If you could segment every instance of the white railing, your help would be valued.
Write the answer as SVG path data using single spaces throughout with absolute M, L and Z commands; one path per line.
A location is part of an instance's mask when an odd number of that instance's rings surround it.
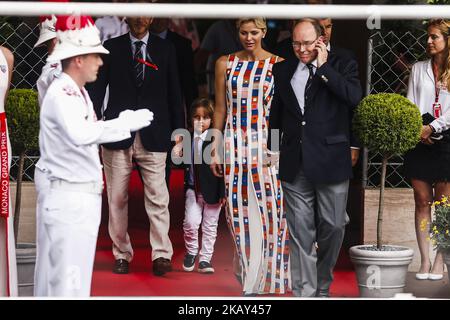
M 2 15 L 31 16 L 39 16 L 45 14 L 51 14 L 64 15 L 77 14 L 97 16 L 109 15 L 124 16 L 182 17 L 189 18 L 207 18 L 211 19 L 224 18 L 236 18 L 247 17 L 250 12 L 252 16 L 263 16 L 268 18 L 289 19 L 304 17 L 310 17 L 314 18 L 327 17 L 335 19 L 420 19 L 439 18 L 450 18 L 450 6 L 444 5 L 435 6 L 425 5 L 321 5 L 245 4 L 204 4 L 170 3 L 83 3 L 76 2 L 66 3 L 21 1 L 0 1 L 0 11 Z

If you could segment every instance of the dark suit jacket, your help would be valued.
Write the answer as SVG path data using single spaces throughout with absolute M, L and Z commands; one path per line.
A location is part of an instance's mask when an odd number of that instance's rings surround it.
M 275 86 L 274 96 L 271 107 L 269 122 L 269 130 L 277 129 L 281 130 L 280 161 L 280 178 L 285 181 L 293 182 L 301 166 L 307 178 L 313 183 L 337 183 L 351 178 L 352 174 L 350 151 L 350 114 L 362 97 L 362 91 L 358 75 L 357 61 L 350 59 L 344 59 L 334 54 L 330 54 L 327 62 L 316 70 L 305 104 L 305 111 L 302 115 L 297 99 L 290 83 L 292 77 L 299 63 L 298 59 L 289 59 L 275 65 L 273 70 Z M 269 146 L 274 150 L 273 145 Z
M 156 152 L 165 152 L 169 150 L 171 145 L 171 135 L 173 130 L 184 127 L 184 114 L 178 76 L 175 51 L 174 47 L 170 42 L 150 34 L 147 46 L 147 61 L 151 61 L 158 66 L 158 71 L 146 65 L 145 70 L 144 82 L 141 88 L 137 88 L 133 66 L 133 58 L 129 33 L 122 36 L 108 40 L 104 43 L 104 47 L 111 52 L 103 57 L 104 65 L 100 68 L 97 81 L 88 86 L 89 93 L 94 105 L 97 117 L 101 119 L 101 111 L 106 87 L 109 83 L 109 97 L 108 104 L 103 116 L 105 120 L 115 119 L 125 109 L 135 109 L 147 108 L 155 114 L 151 125 L 139 131 L 144 148 L 149 151 Z M 135 133 L 133 133 L 131 138 L 119 142 L 104 144 L 107 149 L 125 149 L 130 147 L 134 141 Z
M 212 172 L 209 165 L 205 162 L 203 160 L 201 164 L 194 164 L 196 170 L 198 170 L 198 175 L 199 181 L 195 180 L 195 174 L 194 177 L 194 183 L 199 185 L 200 191 L 206 203 L 211 204 L 217 204 L 221 198 L 225 197 L 225 190 L 224 179 L 216 177 Z M 188 186 L 188 179 L 190 174 L 191 166 L 190 164 L 185 164 L 185 188 L 195 188 L 195 186 Z M 211 145 L 210 134 L 203 143 L 202 148 L 203 153 L 210 143 Z
M 167 37 L 166 39 L 170 41 L 175 47 L 176 51 L 177 63 L 179 71 L 179 79 L 182 92 L 185 101 L 186 107 L 186 113 L 189 117 L 190 112 L 190 108 L 192 103 L 198 96 L 198 91 L 197 84 L 195 76 L 194 67 L 194 56 L 192 48 L 192 41 L 172 31 L 168 30 Z

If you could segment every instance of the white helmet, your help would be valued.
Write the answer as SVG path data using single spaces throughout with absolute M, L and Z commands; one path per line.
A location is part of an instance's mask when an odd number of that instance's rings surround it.
M 101 45 L 100 34 L 91 17 L 87 16 L 58 16 L 56 24 L 56 34 L 57 42 L 51 55 L 46 60 L 50 62 L 62 60 L 72 57 L 92 53 L 108 54 L 110 52 Z
M 55 17 L 57 16 L 52 15 L 51 17 L 47 16 L 41 17 L 40 24 L 39 23 L 40 28 L 40 32 L 39 37 L 34 47 L 38 47 L 42 45 L 49 40 L 56 38 L 56 31 L 55 27 L 57 18 Z

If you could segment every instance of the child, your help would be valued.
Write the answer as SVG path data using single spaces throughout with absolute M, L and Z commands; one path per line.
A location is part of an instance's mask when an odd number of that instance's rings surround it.
M 186 165 L 185 178 L 186 195 L 185 208 L 185 217 L 183 225 L 186 250 L 183 265 L 183 269 L 187 272 L 191 272 L 194 268 L 197 255 L 199 254 L 199 259 L 198 272 L 203 273 L 213 273 L 214 269 L 211 264 L 214 245 L 216 239 L 219 216 L 222 206 L 225 202 L 224 195 L 225 194 L 223 178 L 217 178 L 211 171 L 209 165 L 202 156 L 205 149 L 211 142 L 211 138 L 207 139 L 209 126 L 210 127 L 214 111 L 211 100 L 201 98 L 194 101 L 191 107 L 190 118 L 193 126 L 192 141 L 192 154 L 190 163 Z M 201 223 L 202 225 L 202 244 L 200 252 L 198 242 L 198 231 Z

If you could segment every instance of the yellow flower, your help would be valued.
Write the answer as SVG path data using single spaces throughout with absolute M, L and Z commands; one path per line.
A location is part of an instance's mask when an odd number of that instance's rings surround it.
M 426 237 L 426 240 L 429 241 L 432 239 L 430 237 Z
M 427 225 L 427 219 L 422 219 L 421 223 L 420 224 L 420 229 L 423 233 L 426 229 Z
M 434 231 L 435 234 L 439 234 L 439 231 L 437 230 Z
M 435 206 L 440 204 L 440 201 L 436 201 L 433 203 Z
M 437 227 L 435 226 L 433 226 L 432 230 L 435 231 L 437 230 Z
M 448 199 L 446 196 L 442 196 L 442 202 L 445 203 L 449 200 Z
M 449 230 L 447 229 L 445 233 L 447 235 L 449 235 Z

